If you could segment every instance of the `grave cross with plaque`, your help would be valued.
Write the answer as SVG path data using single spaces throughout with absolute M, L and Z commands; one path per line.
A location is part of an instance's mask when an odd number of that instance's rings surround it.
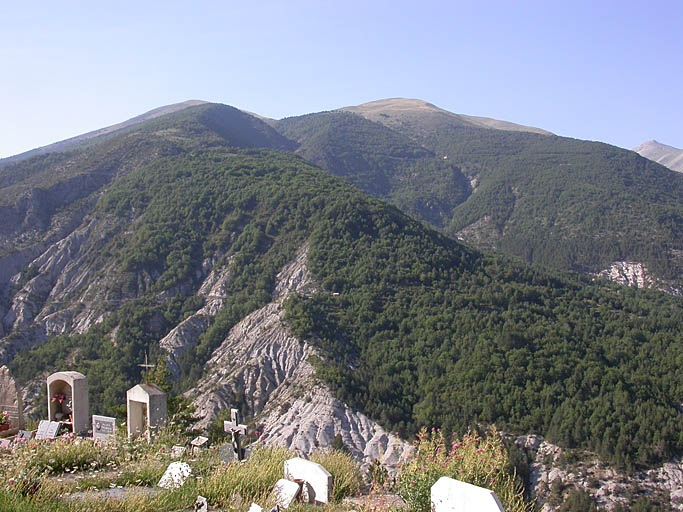
M 224 431 L 231 434 L 232 438 L 232 444 L 237 460 L 241 461 L 246 459 L 246 450 L 240 446 L 240 436 L 246 435 L 247 427 L 246 425 L 240 423 L 240 415 L 238 409 L 231 409 L 231 421 L 224 421 Z

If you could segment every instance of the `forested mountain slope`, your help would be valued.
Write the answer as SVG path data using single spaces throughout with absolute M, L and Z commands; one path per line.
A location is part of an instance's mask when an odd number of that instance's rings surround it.
M 44 189 L 49 198 L 60 183 L 88 184 L 91 176 L 102 176 L 102 183 L 75 194 L 81 209 L 57 201 L 37 220 L 6 192 L 4 202 L 18 217 L 4 229 L 10 245 L 3 258 L 19 267 L 3 279 L 3 326 L 0 354 L 23 383 L 57 368 L 82 371 L 90 378 L 92 413 L 118 413 L 127 388 L 138 382 L 143 354 L 160 355 L 159 340 L 212 300 L 221 300 L 221 308 L 205 318 L 179 356 L 178 387 L 191 388 L 202 375 L 204 365 L 242 319 L 273 301 L 279 273 L 306 249 L 313 288 L 284 302 L 289 329 L 300 341 L 318 347 L 317 375 L 341 400 L 405 435 L 424 425 L 460 430 L 471 424 L 493 422 L 511 432 L 538 432 L 563 445 L 595 449 L 606 459 L 624 465 L 648 464 L 683 452 L 682 419 L 683 383 L 675 377 L 683 371 L 682 305 L 680 299 L 656 292 L 618 287 L 567 274 L 560 274 L 467 248 L 285 150 L 292 144 L 256 118 L 225 106 L 205 105 L 167 116 L 75 154 L 53 155 L 53 167 L 41 168 L 39 156 L 3 170 L 2 177 L 20 196 L 35 197 L 37 175 L 52 177 L 55 183 Z M 211 297 L 201 288 L 213 271 L 221 275 L 220 297 Z M 100 164 L 118 155 L 119 165 L 102 174 Z M 137 147 L 160 148 L 138 159 Z M 433 156 L 409 145 L 417 160 Z M 72 223 L 54 227 L 68 213 Z M 22 225 L 32 227 L 24 239 Z
M 672 290 L 683 285 L 683 176 L 630 152 L 613 146 L 532 132 L 524 127 L 496 129 L 464 122 L 460 117 L 432 107 L 398 100 L 386 100 L 336 112 L 327 112 L 281 120 L 275 124 L 277 129 L 300 144 L 299 154 L 362 187 L 367 192 L 392 202 L 404 211 L 478 247 L 494 249 L 558 269 L 567 269 L 596 273 L 616 262 L 639 263 L 646 267 L 652 286 Z M 357 111 L 365 120 L 353 119 L 347 111 Z M 426 160 L 419 151 L 429 151 Z

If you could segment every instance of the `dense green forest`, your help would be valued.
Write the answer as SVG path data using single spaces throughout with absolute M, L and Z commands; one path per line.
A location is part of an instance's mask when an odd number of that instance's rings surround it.
M 83 147 L 83 158 L 101 158 L 116 148 L 121 164 L 105 176 L 111 183 L 81 197 L 97 203 L 83 223 L 100 222 L 110 230 L 90 240 L 91 250 L 82 257 L 96 272 L 101 304 L 86 304 L 104 318 L 83 334 L 52 336 L 44 343 L 16 355 L 9 366 L 22 383 L 56 368 L 80 370 L 89 377 L 92 413 L 120 414 L 126 389 L 139 382 L 144 354 L 156 359 L 159 340 L 183 319 L 203 306 L 197 290 L 207 272 L 203 264 L 231 266 L 226 303 L 212 324 L 182 356 L 177 392 L 195 385 L 214 349 L 244 316 L 271 301 L 276 275 L 304 243 L 309 243 L 308 263 L 320 288 L 312 297 L 293 297 L 286 304 L 288 326 L 299 336 L 320 348 L 316 372 L 340 398 L 405 436 L 426 425 L 461 431 L 470 425 L 494 423 L 510 432 L 542 434 L 561 445 L 595 450 L 606 460 L 628 467 L 646 465 L 683 452 L 683 380 L 683 306 L 682 299 L 655 292 L 620 287 L 469 248 L 288 152 L 250 148 L 259 144 L 288 145 L 269 126 L 236 110 L 224 109 L 225 119 L 209 106 L 189 110 L 109 140 L 94 153 Z M 610 180 L 619 175 L 624 183 L 613 186 L 616 201 L 629 190 L 661 178 L 658 170 L 637 157 L 616 152 Z M 444 163 L 421 148 L 392 137 L 364 124 L 368 138 L 375 140 L 380 163 L 405 154 L 423 170 Z M 644 200 L 658 201 L 661 223 L 672 237 L 680 231 L 675 184 L 665 191 L 643 193 Z M 602 190 L 604 178 L 591 177 L 591 157 L 578 142 L 572 171 L 587 190 Z M 561 190 L 557 176 L 540 164 L 536 174 L 519 162 L 519 175 Z M 2 169 L 24 169 L 26 180 L 39 179 L 40 162 L 31 159 Z M 134 150 L 126 147 L 124 138 L 151 149 L 142 165 L 130 165 Z M 66 156 L 37 156 L 60 169 Z M 65 176 L 86 176 L 85 167 L 64 168 Z M 655 246 L 669 244 L 654 226 Z M 486 191 L 487 171 L 481 168 L 480 191 Z M 485 152 L 473 142 L 460 149 Z M 24 185 L 7 178 L 8 188 Z M 353 127 L 357 116 L 344 118 Z M 399 162 L 395 173 L 407 172 Z M 32 267 L 25 278 L 41 271 Z M 83 299 L 74 291 L 74 304 Z
M 454 208 L 465 200 L 470 192 L 469 182 L 459 169 L 405 136 L 353 113 L 336 111 L 284 119 L 277 122 L 276 127 L 283 135 L 300 143 L 296 152 L 308 160 L 352 183 L 371 195 L 389 201 L 411 216 L 424 220 L 437 227 L 443 228 L 451 221 Z
M 374 196 L 387 200 L 409 214 L 479 247 L 496 249 L 523 259 L 562 270 L 570 269 L 585 272 L 598 272 L 616 261 L 639 261 L 660 278 L 683 285 L 683 176 L 626 150 L 605 144 L 524 132 L 477 128 L 441 119 L 433 127 L 426 118 L 422 124 L 417 117 L 404 122 L 388 122 L 394 129 L 349 112 L 324 112 L 279 121 L 275 126 L 283 134 L 298 141 L 300 154 L 336 175 L 343 177 Z

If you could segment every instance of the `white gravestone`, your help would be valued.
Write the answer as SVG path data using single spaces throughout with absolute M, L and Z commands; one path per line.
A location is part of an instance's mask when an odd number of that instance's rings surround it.
M 252 503 L 249 509 L 248 508 L 248 512 L 262 512 L 263 510 L 264 509 L 255 503 Z
M 505 512 L 503 507 L 493 491 L 464 482 L 459 481 L 448 477 L 441 477 L 431 488 L 431 510 L 434 512 L 468 512 L 472 511 L 483 512 Z
M 317 503 L 329 503 L 333 484 L 333 476 L 319 464 L 297 457 L 285 461 L 284 466 L 284 477 L 290 480 L 300 480 L 310 484 L 309 493 L 312 488 L 313 497 L 309 495 L 310 500 Z
M 287 509 L 292 502 L 298 497 L 301 488 L 298 483 L 285 479 L 279 479 L 274 486 L 273 492 L 277 505 L 282 508 Z
M 172 462 L 168 467 L 166 471 L 158 483 L 158 487 L 169 489 L 173 489 L 181 487 L 192 472 L 191 468 L 187 463 L 181 462 Z
M 106 441 L 115 439 L 116 429 L 116 418 L 96 415 L 92 415 L 92 423 L 93 439 L 98 440 Z

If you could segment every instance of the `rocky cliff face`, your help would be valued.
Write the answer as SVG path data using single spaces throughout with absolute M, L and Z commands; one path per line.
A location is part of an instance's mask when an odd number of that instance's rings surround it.
M 542 512 L 550 512 L 558 509 L 570 490 L 574 488 L 587 492 L 602 509 L 613 510 L 620 505 L 630 506 L 639 496 L 649 501 L 655 501 L 672 510 L 683 510 L 683 461 L 676 459 L 650 470 L 628 474 L 614 469 L 604 464 L 594 455 L 587 453 L 576 454 L 545 441 L 540 435 L 519 436 L 515 441 L 516 446 L 525 452 L 531 461 L 529 487 Z
M 640 288 L 651 288 L 675 295 L 679 296 L 683 295 L 683 290 L 653 276 L 642 263 L 634 262 L 621 261 L 613 263 L 606 269 L 598 273 L 599 276 L 606 278 L 614 282 L 628 286 Z
M 283 301 L 293 293 L 309 294 L 316 288 L 306 264 L 307 247 L 303 247 L 296 258 L 279 273 L 272 302 L 249 315 L 234 327 L 207 364 L 204 378 L 186 395 L 192 397 L 201 419 L 199 426 L 204 427 L 222 411 L 236 405 L 233 400 L 236 395 L 243 393 L 251 413 L 264 432 L 264 443 L 286 446 L 303 454 L 309 454 L 316 448 L 329 448 L 337 434 L 355 456 L 366 462 L 379 458 L 389 465 L 395 464 L 407 453 L 408 445 L 367 417 L 334 398 L 329 389 L 314 377 L 314 369 L 308 359 L 317 353 L 310 344 L 297 338 L 290 333 L 283 321 Z

